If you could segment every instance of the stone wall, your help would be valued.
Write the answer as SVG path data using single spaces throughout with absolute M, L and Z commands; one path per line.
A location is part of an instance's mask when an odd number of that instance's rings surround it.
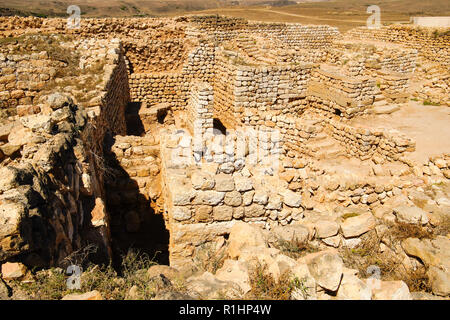
M 215 94 L 214 114 L 228 127 L 233 128 L 243 123 L 250 125 L 256 124 L 253 117 L 264 118 L 272 110 L 291 109 L 288 107 L 295 107 L 291 103 L 296 100 L 306 92 L 307 85 L 313 66 L 309 64 L 299 64 L 295 65 L 285 64 L 276 66 L 272 65 L 252 66 L 247 65 L 236 53 L 225 50 L 218 56 L 219 63 L 217 70 L 217 75 L 214 86 Z M 280 112 L 287 112 L 287 110 L 283 110 Z M 241 116 L 241 122 L 238 120 Z
M 378 70 L 377 84 L 378 84 L 381 91 L 386 97 L 400 95 L 404 95 L 408 96 L 408 92 L 409 84 L 412 74 L 401 73 L 389 71 L 382 70 Z
M 164 226 L 155 223 L 155 218 L 163 212 L 164 199 L 162 199 L 159 152 L 159 140 L 150 135 L 144 137 L 116 135 L 110 151 L 106 155 L 108 166 L 112 172 L 105 178 L 106 200 L 106 205 L 111 221 L 112 246 L 116 260 L 131 247 L 138 249 L 160 246 L 151 236 L 165 230 Z M 155 253 L 146 252 L 150 255 Z
M 108 53 L 109 64 L 105 68 L 104 82 L 105 84 L 101 98 L 100 114 L 104 119 L 101 127 L 107 128 L 111 130 L 113 134 L 126 134 L 125 110 L 130 101 L 130 93 L 128 76 L 124 56 L 124 52 L 120 42 L 116 39 L 113 43 L 112 47 Z
M 314 49 L 319 49 L 331 44 L 334 40 L 342 37 L 337 28 L 324 25 L 304 25 L 292 23 L 275 23 L 249 22 L 243 19 L 237 18 L 231 18 L 216 16 L 207 17 L 189 18 L 187 20 L 195 24 L 186 29 L 186 35 L 193 38 L 197 37 L 207 32 L 212 40 L 221 42 L 233 39 L 243 35 L 247 35 L 251 36 L 256 34 L 266 39 L 279 41 L 288 47 L 292 47 Z
M 207 83 L 203 82 L 195 82 L 192 84 L 190 97 L 187 108 L 186 107 L 188 129 L 191 133 L 196 135 L 200 134 L 202 137 L 206 132 L 207 130 L 213 128 L 213 90 L 212 86 Z
M 130 74 L 130 90 L 131 100 L 134 102 L 145 102 L 149 105 L 153 105 L 161 102 L 164 103 L 171 103 L 176 108 L 183 108 L 186 104 L 188 97 L 189 83 L 183 74 L 173 73 L 167 74 Z
M 123 44 L 129 64 L 130 73 L 151 73 L 172 71 L 176 71 L 182 68 L 183 64 L 186 59 L 187 54 L 186 41 L 185 39 L 170 39 L 164 40 L 152 39 L 135 41 L 135 39 L 124 40 Z
M 342 74 L 338 69 L 328 66 L 322 65 L 320 69 L 317 69 L 313 76 L 313 80 L 321 83 L 331 90 L 337 92 L 341 95 L 350 99 L 363 103 L 368 103 L 372 102 L 376 91 L 375 86 L 376 85 L 375 80 L 371 79 L 368 77 L 350 77 Z
M 178 18 L 177 21 L 184 22 L 188 22 L 194 24 L 196 29 L 208 32 L 220 30 L 223 31 L 239 30 L 248 28 L 248 21 L 242 18 L 238 18 L 222 16 L 218 15 L 206 15 L 200 16 L 192 15 Z
M 104 90 L 94 91 L 99 95 L 92 99 L 88 109 L 76 104 L 68 94 L 51 93 L 51 88 L 41 89 L 38 108 L 17 108 L 19 115 L 2 120 L 2 138 L 0 143 L 2 167 L 2 212 L 10 212 L 11 218 L 0 233 L 0 260 L 13 260 L 18 258 L 30 267 L 63 265 L 65 257 L 78 250 L 82 250 L 91 244 L 97 246 L 97 253 L 91 258 L 99 262 L 108 260 L 111 256 L 110 222 L 105 203 L 104 179 L 108 173 L 103 156 L 105 135 L 122 133 L 126 130 L 124 110 L 129 100 L 127 72 L 122 49 L 118 41 L 112 41 L 108 47 L 103 47 L 103 57 L 102 70 L 98 76 L 101 81 L 98 86 Z M 96 59 L 90 59 L 88 55 L 82 55 L 80 62 L 88 65 Z M 97 46 L 86 46 L 85 51 L 93 50 L 90 54 L 98 56 Z M 33 112 L 20 112 L 20 110 L 33 110 Z
M 30 267 L 54 266 L 63 263 L 63 259 L 73 252 L 86 247 L 89 243 L 98 245 L 97 258 L 106 259 L 110 256 L 108 220 L 101 197 L 102 184 L 93 173 L 91 150 L 84 143 L 84 133 L 76 130 L 88 130 L 86 113 L 75 106 L 69 98 L 57 95 L 49 96 L 50 115 L 39 114 L 21 117 L 7 136 L 10 145 L 14 145 L 20 148 L 21 158 L 16 157 L 8 166 L 2 167 L 2 212 L 8 213 L 9 218 L 2 224 L 0 260 L 16 259 L 19 255 L 26 265 Z
M 354 127 L 341 122 L 330 120 L 328 128 L 335 139 L 340 142 L 350 155 L 355 156 L 363 160 L 369 159 L 377 154 L 388 160 L 399 160 L 404 152 L 408 151 L 410 152 L 415 150 L 415 142 L 399 132 L 394 130 L 374 129 Z
M 54 78 L 58 67 L 63 66 L 62 62 L 51 60 L 48 56 L 47 52 L 44 51 L 40 53 L 24 54 L 14 54 L 0 53 L 0 108 L 10 110 L 10 114 L 14 114 L 15 108 L 20 105 L 29 105 L 38 102 L 34 99 L 42 89 L 43 90 L 50 80 Z
M 301 196 L 287 189 L 276 174 L 266 176 L 259 166 L 233 165 L 224 165 L 217 162 L 217 158 L 202 162 L 196 165 L 189 161 L 192 157 L 192 148 L 188 138 L 168 133 L 164 137 L 161 143 L 162 176 L 163 192 L 165 199 L 166 225 L 171 233 L 169 249 L 171 266 L 177 266 L 192 261 L 195 254 L 204 244 L 219 241 L 223 237 L 228 235 L 231 227 L 239 220 L 264 226 L 269 221 L 281 221 L 285 224 L 302 217 Z M 244 164 L 252 156 L 244 157 Z
M 205 41 L 201 41 L 199 45 L 190 51 L 182 67 L 181 71 L 177 72 L 149 73 L 130 73 L 130 88 L 131 100 L 135 102 L 145 102 L 150 105 L 162 102 L 165 103 L 171 103 L 175 109 L 185 109 L 189 96 L 190 83 L 195 79 L 203 81 L 212 81 L 215 72 L 214 70 L 215 50 L 213 45 Z
M 275 23 L 250 23 L 248 27 L 250 33 L 257 33 L 266 38 L 278 40 L 282 42 L 287 46 L 291 47 L 308 48 L 315 49 L 322 48 L 332 43 L 336 39 L 342 37 L 337 28 L 324 25 L 310 25 Z
M 381 29 L 369 29 L 365 27 L 358 27 L 347 32 L 345 36 L 357 39 L 373 39 L 401 44 L 411 48 L 417 49 L 421 55 L 432 61 L 438 62 L 447 68 L 450 66 L 450 49 L 449 51 L 450 36 L 446 29 L 432 28 L 423 28 L 415 26 L 393 25 L 380 28 Z
M 361 75 L 372 76 L 377 70 L 382 69 L 399 73 L 412 73 L 415 69 L 417 64 L 418 50 L 405 47 L 398 44 L 379 42 L 372 39 L 356 40 L 354 39 L 350 40 L 347 39 L 334 42 L 330 51 L 334 53 L 340 53 L 334 62 L 328 60 L 327 63 L 337 65 L 346 71 L 349 75 L 356 76 Z

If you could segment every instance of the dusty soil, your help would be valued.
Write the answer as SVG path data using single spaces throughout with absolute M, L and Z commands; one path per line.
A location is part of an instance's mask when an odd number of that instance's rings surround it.
M 450 120 L 450 108 L 446 108 L 441 106 L 427 106 L 415 101 L 411 101 L 406 105 L 402 105 L 400 110 L 389 115 L 372 115 L 368 117 L 355 119 L 350 123 L 353 125 L 359 125 L 371 127 L 383 127 L 389 129 L 395 129 L 406 134 L 409 137 L 413 138 L 416 142 L 416 151 L 407 156 L 421 163 L 426 162 L 429 157 L 439 154 L 446 153 L 450 153 L 450 132 L 449 128 Z

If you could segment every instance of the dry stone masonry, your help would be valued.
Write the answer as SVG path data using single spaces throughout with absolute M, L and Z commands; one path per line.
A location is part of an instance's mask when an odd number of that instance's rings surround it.
M 215 275 L 207 273 L 191 278 L 189 286 L 199 289 L 198 283 L 220 283 L 249 292 L 248 267 L 255 258 L 265 262 L 277 280 L 286 268 L 305 280 L 305 292 L 292 294 L 297 299 L 412 299 L 410 288 L 400 279 L 384 279 L 375 290 L 361 279 L 369 275 L 356 273 L 341 256 L 346 252 L 359 252 L 367 239 L 379 239 L 381 253 L 398 257 L 406 271 L 426 270 L 433 295 L 450 296 L 449 254 L 450 160 L 448 144 L 437 147 L 416 134 L 429 125 L 419 123 L 416 131 L 398 123 L 399 114 L 413 108 L 438 112 L 449 107 L 449 31 L 395 24 L 376 30 L 357 28 L 343 34 L 331 26 L 255 22 L 220 16 L 186 16 L 174 18 L 83 19 L 81 29 L 67 30 L 63 19 L 0 17 L 0 259 L 5 281 L 16 263 L 17 271 L 62 265 L 66 257 L 92 243 L 98 247 L 97 261 L 115 261 L 133 245 L 183 271 L 194 265 L 204 248 L 211 245 L 227 258 Z M 431 240 L 410 235 L 394 243 L 389 232 L 399 224 L 406 230 L 419 227 L 435 233 Z M 288 257 L 279 245 L 295 240 L 318 251 L 295 259 Z M 435 133 L 447 137 L 445 128 Z

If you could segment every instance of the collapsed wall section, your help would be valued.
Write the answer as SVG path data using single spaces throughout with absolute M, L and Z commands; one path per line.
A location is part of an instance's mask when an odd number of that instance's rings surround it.
M 129 63 L 128 66 L 130 73 L 146 73 L 169 72 L 174 72 L 182 69 L 183 64 L 186 59 L 188 50 L 186 40 L 182 38 L 180 39 L 168 39 L 164 40 L 154 39 L 134 40 L 136 39 L 124 39 L 123 44 L 127 59 Z

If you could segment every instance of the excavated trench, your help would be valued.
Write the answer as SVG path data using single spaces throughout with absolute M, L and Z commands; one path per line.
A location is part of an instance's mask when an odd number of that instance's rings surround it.
M 113 265 L 119 270 L 123 257 L 131 250 L 146 255 L 159 264 L 169 265 L 169 233 L 166 229 L 163 214 L 157 211 L 155 201 L 149 197 L 148 193 L 142 189 L 145 182 L 146 188 L 151 188 L 153 184 L 157 183 L 157 177 L 151 175 L 144 177 L 149 164 L 144 156 L 140 161 L 137 172 L 124 165 L 124 161 L 134 163 L 133 154 L 129 157 L 125 154 L 120 160 L 112 148 L 117 143 L 118 137 L 111 135 L 106 135 L 104 143 L 108 172 L 105 183 L 106 199 L 106 207 L 110 217 L 110 223 L 112 254 Z M 133 102 L 128 105 L 126 112 L 127 137 L 138 141 L 147 137 L 142 120 L 138 114 L 142 104 Z M 164 121 L 166 114 L 158 114 L 158 120 Z M 132 153 L 136 153 L 135 146 L 131 146 Z

